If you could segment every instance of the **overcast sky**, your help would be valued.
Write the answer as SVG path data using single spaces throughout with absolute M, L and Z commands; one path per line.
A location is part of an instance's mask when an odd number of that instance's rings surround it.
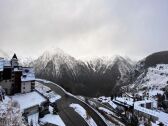
M 0 53 L 6 52 L 11 56 L 13 52 L 26 57 L 36 57 L 42 54 L 43 51 L 55 48 L 60 48 L 71 55 L 78 58 L 97 56 L 112 56 L 117 54 L 123 56 L 128 56 L 134 59 L 139 59 L 149 54 L 157 51 L 168 50 L 168 0 L 0 0 Z

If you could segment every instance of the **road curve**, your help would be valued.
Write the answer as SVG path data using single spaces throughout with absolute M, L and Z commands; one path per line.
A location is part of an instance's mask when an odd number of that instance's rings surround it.
M 79 114 L 75 112 L 73 108 L 69 107 L 69 103 L 70 105 L 71 103 L 70 99 L 69 99 L 65 97 L 61 98 L 61 99 L 57 101 L 58 110 L 60 110 L 59 114 L 61 118 L 61 120 L 62 118 L 66 126 L 79 126 L 80 123 L 80 126 L 89 126 L 85 120 L 80 116 L 79 115 Z
M 105 121 L 104 117 L 96 110 L 86 103 L 76 97 L 63 89 L 63 88 L 56 84 L 51 82 L 49 83 L 45 83 L 42 81 L 37 81 L 39 82 L 46 86 L 47 86 L 57 93 L 63 97 L 69 98 L 67 99 L 72 103 L 76 103 L 81 105 L 88 113 L 93 119 L 96 123 L 97 125 L 98 126 L 108 126 L 108 125 Z

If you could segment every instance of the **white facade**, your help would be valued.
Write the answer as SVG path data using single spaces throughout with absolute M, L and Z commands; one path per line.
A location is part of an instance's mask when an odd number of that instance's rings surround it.
M 33 91 L 31 90 L 35 88 L 33 88 L 34 86 L 33 87 L 35 79 L 34 69 L 29 67 L 22 67 L 22 71 L 21 82 L 22 80 L 21 89 L 21 93 L 27 93 Z
M 26 93 L 31 92 L 31 82 L 29 81 L 25 82 L 22 82 L 21 87 L 21 93 Z

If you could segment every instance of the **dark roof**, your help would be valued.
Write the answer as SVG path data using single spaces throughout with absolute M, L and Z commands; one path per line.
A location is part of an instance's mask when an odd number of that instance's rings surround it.
M 17 59 L 17 57 L 15 53 L 14 54 L 12 58 L 13 59 Z

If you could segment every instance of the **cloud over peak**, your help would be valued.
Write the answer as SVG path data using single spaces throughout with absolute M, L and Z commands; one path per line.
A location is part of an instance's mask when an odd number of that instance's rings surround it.
M 161 1 L 153 0 L 145 1 L 147 0 L 138 1 L 124 0 L 120 1 L 116 0 L 85 0 L 81 1 L 77 0 L 31 0 L 15 0 L 17 1 L 9 0 L 0 0 L 0 39 L 1 49 L 10 52 L 16 52 L 22 55 L 35 56 L 35 57 L 41 54 L 45 50 L 54 47 L 58 47 L 76 57 L 93 56 L 111 56 L 115 54 L 125 55 L 129 55 L 134 58 L 138 58 L 155 51 L 166 50 L 168 46 L 167 42 L 168 36 L 167 37 L 168 27 L 167 23 L 168 21 L 168 2 L 165 0 Z

